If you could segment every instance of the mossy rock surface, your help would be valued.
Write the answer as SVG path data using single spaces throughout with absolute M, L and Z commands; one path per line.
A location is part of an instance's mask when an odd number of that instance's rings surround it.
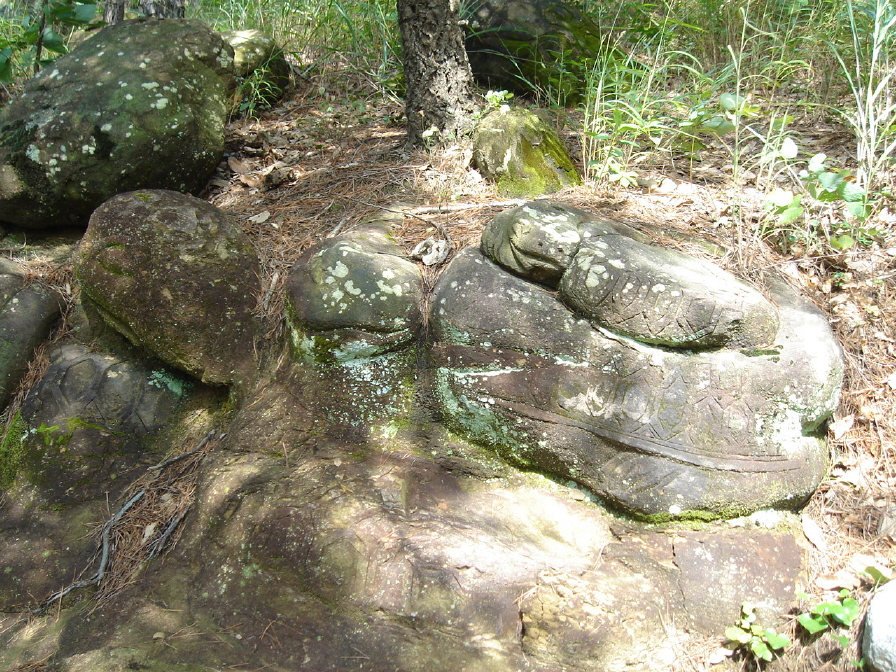
M 168 364 L 210 384 L 246 383 L 255 372 L 254 346 L 261 324 L 253 314 L 260 294 L 260 265 L 250 242 L 230 217 L 203 200 L 171 191 L 149 190 L 121 194 L 111 199 L 95 211 L 76 255 L 75 274 L 86 297 L 111 325 L 135 344 Z
M 223 155 L 228 90 L 233 87 L 233 50 L 219 35 L 199 21 L 142 19 L 106 27 L 48 67 L 26 84 L 24 92 L 0 111 L 0 220 L 31 228 L 84 225 L 94 208 L 116 194 L 140 188 L 158 188 L 189 192 L 201 190 Z
M 221 32 L 222 36 L 234 50 L 234 74 L 236 78 L 236 87 L 230 99 L 230 113 L 235 114 L 261 106 L 265 107 L 272 105 L 279 100 L 290 83 L 290 68 L 282 50 L 271 36 L 260 30 L 232 30 Z
M 461 13 L 467 32 L 465 44 L 474 76 L 485 86 L 495 90 L 502 89 L 523 93 L 537 93 L 550 96 L 561 105 L 575 105 L 587 92 L 587 83 L 596 64 L 615 58 L 632 66 L 625 53 L 607 37 L 592 16 L 572 3 L 561 0 L 467 0 L 461 3 Z
M 554 128 L 541 116 L 528 110 L 504 107 L 491 112 L 478 122 L 474 130 L 473 163 L 486 179 L 496 182 L 499 193 L 505 196 L 527 198 L 552 193 L 569 186 L 580 184 L 581 180 L 567 151 Z

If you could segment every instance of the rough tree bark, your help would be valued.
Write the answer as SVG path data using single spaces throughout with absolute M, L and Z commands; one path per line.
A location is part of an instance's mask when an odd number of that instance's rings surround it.
M 443 140 L 460 134 L 471 125 L 475 104 L 472 95 L 472 77 L 465 49 L 458 14 L 458 0 L 397 0 L 398 17 L 403 49 L 402 56 L 406 87 L 406 111 L 409 143 L 422 145 L 431 128 L 437 129 L 436 140 Z
M 187 0 L 139 0 L 138 5 L 139 11 L 146 16 L 164 18 L 184 18 Z M 126 8 L 131 4 L 129 0 L 106 0 L 104 8 L 104 21 L 110 25 L 124 20 Z

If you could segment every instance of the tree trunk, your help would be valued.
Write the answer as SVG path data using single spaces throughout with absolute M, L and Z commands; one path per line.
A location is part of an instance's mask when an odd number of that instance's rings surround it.
M 108 24 L 114 24 L 124 20 L 125 11 L 125 7 L 128 3 L 127 0 L 106 0 L 104 8 L 104 13 L 103 20 Z
M 140 0 L 138 4 L 140 12 L 148 17 L 171 18 L 184 18 L 187 0 Z M 129 0 L 106 0 L 104 10 L 104 21 L 110 25 L 124 20 L 126 8 L 131 4 Z
M 472 77 L 459 23 L 457 0 L 397 0 L 398 16 L 403 48 L 402 55 L 406 87 L 406 110 L 409 143 L 422 145 L 427 137 L 439 141 L 455 137 L 471 126 L 475 105 L 472 95 Z
M 140 0 L 139 5 L 140 10 L 146 17 L 171 18 L 185 18 L 185 12 L 186 0 Z

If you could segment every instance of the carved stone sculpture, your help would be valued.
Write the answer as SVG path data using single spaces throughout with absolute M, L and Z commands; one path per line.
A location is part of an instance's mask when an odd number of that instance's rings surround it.
M 464 249 L 442 274 L 433 291 L 425 338 L 410 339 L 403 321 L 397 349 L 423 343 L 426 352 L 403 360 L 405 369 L 390 375 L 392 400 L 414 396 L 401 386 L 414 375 L 414 361 L 426 362 L 415 377 L 423 396 L 454 430 L 517 465 L 576 481 L 625 511 L 648 518 L 730 516 L 768 507 L 796 507 L 812 493 L 827 469 L 823 425 L 836 407 L 842 378 L 842 355 L 821 312 L 778 279 L 767 278 L 768 295 L 703 260 L 644 243 L 630 229 L 565 206 L 540 200 L 501 214 L 484 230 L 481 249 Z M 370 337 L 358 333 L 383 331 L 368 318 L 351 330 L 342 312 L 333 313 L 330 326 L 294 308 L 294 328 L 305 334 L 338 328 L 345 338 L 330 340 L 341 353 L 350 350 L 345 337 L 369 345 Z M 326 243 L 293 271 L 296 277 L 309 278 L 308 264 L 344 248 L 364 249 L 379 262 L 389 259 L 362 235 L 353 234 Z M 419 294 L 407 290 L 385 302 L 372 295 L 366 307 L 389 306 L 389 314 L 415 315 Z M 339 282 L 366 286 L 390 270 L 356 263 Z M 295 305 L 314 292 L 306 288 L 292 297 Z M 407 262 L 393 255 L 394 267 L 407 274 Z M 367 348 L 371 366 L 378 353 Z M 323 288 L 329 280 L 322 275 L 317 281 Z

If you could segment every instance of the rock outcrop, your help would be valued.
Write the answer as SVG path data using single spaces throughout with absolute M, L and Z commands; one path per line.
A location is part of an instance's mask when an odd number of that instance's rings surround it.
M 750 601 L 763 625 L 789 610 L 806 582 L 806 553 L 799 519 L 790 512 L 762 511 L 736 520 L 681 524 L 678 518 L 718 518 L 771 506 L 793 508 L 812 491 L 826 465 L 819 429 L 835 403 L 841 375 L 840 353 L 818 310 L 771 277 L 763 293 L 702 261 L 657 248 L 628 227 L 555 203 L 537 202 L 503 214 L 488 226 L 481 246 L 458 253 L 437 280 L 408 259 L 390 234 L 388 217 L 318 244 L 303 253 L 287 281 L 286 336 L 282 349 L 258 362 L 252 352 L 258 264 L 237 227 L 208 203 L 167 191 L 137 191 L 115 197 L 96 210 L 75 265 L 88 324 L 95 309 L 134 346 L 81 323 L 55 351 L 48 371 L 31 392 L 0 448 L 0 535 L 0 669 L 48 661 L 64 672 L 258 667 L 331 671 L 402 669 L 438 672 L 532 670 L 663 672 L 674 668 L 683 650 L 723 633 Z M 187 381 L 146 354 L 210 382 L 236 385 L 239 395 Z
M 85 224 L 94 209 L 114 195 L 135 189 L 152 188 L 191 192 L 200 190 L 220 161 L 223 150 L 228 93 L 233 83 L 233 49 L 215 32 L 197 21 L 141 19 L 106 27 L 28 82 L 23 93 L 0 111 L 0 220 L 31 229 Z

